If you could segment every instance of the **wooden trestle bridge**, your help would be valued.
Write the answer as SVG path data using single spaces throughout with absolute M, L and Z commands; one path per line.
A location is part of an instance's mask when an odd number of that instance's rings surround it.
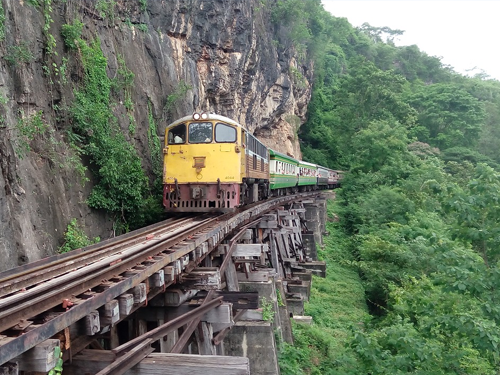
M 290 315 L 303 316 L 303 301 L 307 298 L 312 273 L 324 274 L 324 264 L 316 261 L 315 244 L 321 241 L 326 215 L 325 193 L 313 192 L 275 198 L 249 206 L 235 214 L 185 216 L 173 218 L 137 231 L 84 248 L 31 263 L 0 274 L 0 375 L 47 373 L 63 360 L 64 374 L 190 374 L 201 370 L 206 374 L 257 374 L 277 368 L 274 339 L 274 332 L 278 332 L 281 339 L 291 342 Z M 256 327 L 260 347 L 271 357 L 266 361 L 251 355 L 248 342 L 242 344 L 238 329 L 244 331 L 246 341 L 251 327 Z

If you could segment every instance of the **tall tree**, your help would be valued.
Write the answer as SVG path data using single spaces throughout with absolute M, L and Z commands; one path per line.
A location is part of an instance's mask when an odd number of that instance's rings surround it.
M 447 206 L 452 212 L 456 220 L 455 225 L 455 234 L 460 238 L 472 244 L 474 248 L 483 258 L 485 263 L 489 264 L 500 260 L 500 174 L 485 164 L 478 164 L 475 170 L 475 176 L 465 187 L 455 186 L 450 190 L 450 195 L 447 200 Z
M 477 143 L 482 125 L 485 117 L 484 108 L 480 102 L 460 86 L 452 83 L 439 83 L 431 85 L 414 87 L 414 92 L 408 95 L 408 101 L 418 112 L 418 126 L 413 134 L 420 140 L 442 149 L 459 146 L 472 147 Z

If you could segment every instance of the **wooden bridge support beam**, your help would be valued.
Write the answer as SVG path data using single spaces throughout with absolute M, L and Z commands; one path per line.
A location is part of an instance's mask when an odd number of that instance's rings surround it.
M 125 375 L 188 375 L 193 374 L 216 375 L 250 375 L 248 358 L 241 356 L 237 357 L 206 355 L 168 354 L 170 353 L 151 353 L 139 363 L 126 372 Z M 79 375 L 88 373 L 95 374 L 111 364 L 115 359 L 115 354 L 110 351 L 85 349 L 74 357 L 71 365 L 65 366 L 64 371 L 64 375 Z

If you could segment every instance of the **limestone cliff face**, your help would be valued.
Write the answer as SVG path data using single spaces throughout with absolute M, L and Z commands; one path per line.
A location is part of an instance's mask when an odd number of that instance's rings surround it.
M 108 238 L 113 232 L 113 223 L 104 213 L 89 209 L 85 202 L 93 181 L 83 184 L 72 162 L 75 153 L 69 147 L 67 130 L 71 128 L 71 116 L 68 110 L 83 76 L 80 53 L 67 50 L 61 36 L 61 26 L 79 19 L 84 25 L 82 36 L 85 40 L 99 39 L 108 65 L 108 77 L 115 77 L 122 64 L 135 74 L 132 92 L 133 111 L 126 111 L 119 93 L 114 99 L 114 113 L 123 131 L 142 157 L 145 170 L 152 171 L 148 143 L 149 116 L 153 116 L 160 136 L 169 122 L 194 111 L 210 111 L 233 118 L 246 126 L 269 146 L 300 159 L 300 150 L 296 133 L 305 116 L 310 94 L 311 66 L 298 65 L 292 49 L 279 48 L 279 38 L 274 34 L 275 26 L 271 24 L 268 7 L 273 1 L 245 0 L 121 0 L 115 1 L 39 0 L 39 8 L 25 0 L 1 0 L 5 17 L 5 37 L 0 46 L 0 108 L 0 271 L 53 254 L 62 243 L 63 233 L 71 218 L 77 218 L 91 237 Z M 25 145 L 20 137 L 27 120 L 47 127 Z M 294 82 L 291 69 L 304 77 L 298 85 Z M 134 118 L 136 129 L 130 133 L 130 115 Z

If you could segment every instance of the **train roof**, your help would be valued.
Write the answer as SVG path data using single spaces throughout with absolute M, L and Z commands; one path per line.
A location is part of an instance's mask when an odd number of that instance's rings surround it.
M 300 162 L 299 160 L 299 166 L 303 166 L 317 168 L 318 166 L 317 164 L 306 162 L 301 160 Z
M 335 172 L 339 174 L 344 174 L 347 172 L 340 170 L 336 170 L 326 167 L 325 167 L 318 165 L 318 168 L 324 169 L 330 172 Z
M 244 129 L 244 126 L 243 126 L 237 122 L 229 118 L 224 116 L 218 115 L 212 113 L 204 112 L 207 116 L 207 118 L 203 119 L 194 120 L 193 115 L 189 115 L 181 118 L 169 124 L 166 128 L 169 128 L 185 122 L 192 121 L 219 121 L 227 123 L 238 127 L 243 127 Z M 203 113 L 198 113 L 201 115 Z
M 272 149 L 269 149 L 269 150 L 271 157 L 276 156 L 282 159 L 292 161 L 299 164 L 299 166 L 303 166 L 312 168 L 316 168 L 320 167 L 319 165 L 300 160 L 298 160 L 292 157 Z M 329 168 L 321 167 L 322 168 L 328 169 Z
M 300 162 L 296 159 L 288 155 L 284 154 L 272 149 L 269 149 L 270 155 L 272 156 L 276 156 L 286 160 L 293 161 L 296 163 Z

